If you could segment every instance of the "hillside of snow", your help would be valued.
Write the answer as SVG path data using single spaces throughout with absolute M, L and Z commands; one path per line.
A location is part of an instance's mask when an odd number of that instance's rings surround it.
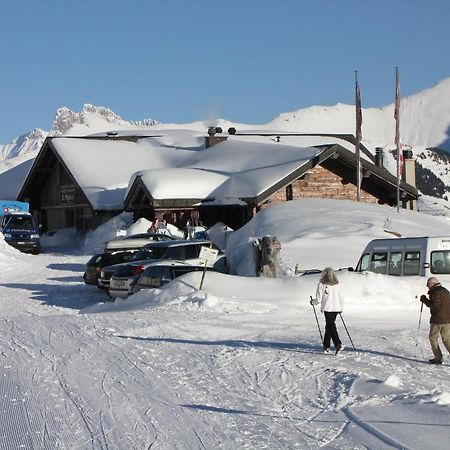
M 400 118 L 400 134 L 402 144 L 414 147 L 436 147 L 450 151 L 450 78 L 446 78 L 436 85 L 413 95 L 401 99 Z M 346 133 L 355 134 L 355 109 L 354 105 L 339 104 L 334 106 L 314 106 L 282 114 L 267 125 L 269 128 L 309 133 L 307 132 Z M 362 85 L 361 89 L 363 113 L 362 135 L 364 144 L 373 151 L 375 147 L 386 147 L 394 144 L 395 138 L 394 103 L 378 108 L 364 108 L 364 90 Z

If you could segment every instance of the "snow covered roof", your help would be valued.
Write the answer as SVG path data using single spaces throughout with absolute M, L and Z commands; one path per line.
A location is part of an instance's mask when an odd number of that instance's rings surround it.
M 275 192 L 293 181 L 322 160 L 330 157 L 335 151 L 344 152 L 347 161 L 355 158 L 351 151 L 337 144 L 332 137 L 294 137 L 289 143 L 261 141 L 260 137 L 230 136 L 227 140 L 205 149 L 204 138 L 195 131 L 187 130 L 178 130 L 172 134 L 166 131 L 153 137 L 122 135 L 71 137 L 48 137 L 19 194 L 19 198 L 29 197 L 32 191 L 31 180 L 35 177 L 41 176 L 41 183 L 45 175 L 38 175 L 34 169 L 43 163 L 48 152 L 53 152 L 84 194 L 94 210 L 121 210 L 137 185 L 144 188 L 154 200 L 190 200 L 182 203 L 192 205 L 203 201 L 210 205 L 261 203 Z M 329 139 L 328 145 L 311 146 L 311 139 Z M 308 144 L 303 146 L 298 144 L 306 139 Z M 364 164 L 372 164 L 365 159 Z
M 196 201 L 207 201 L 208 205 L 217 204 L 245 204 L 241 199 L 254 198 L 278 183 L 288 175 L 304 165 L 322 152 L 324 148 L 301 148 L 286 145 L 227 140 L 195 154 L 191 158 L 190 163 L 183 167 L 161 170 L 154 169 L 143 171 L 138 174 L 139 180 L 133 180 L 128 191 L 127 199 L 137 185 L 143 186 L 153 199 L 162 201 L 166 199 L 191 199 L 190 205 Z
M 122 210 L 124 197 L 131 177 L 135 173 L 145 169 L 161 169 L 177 167 L 189 160 L 193 154 L 202 149 L 202 141 L 191 136 L 188 147 L 183 148 L 173 143 L 168 137 L 143 138 L 135 137 L 112 138 L 98 137 L 51 137 L 46 140 L 40 153 L 36 159 L 33 167 L 18 196 L 23 197 L 26 191 L 30 189 L 32 178 L 38 176 L 33 169 L 43 164 L 46 152 L 53 152 L 58 158 L 81 189 L 94 210 Z M 177 135 L 174 140 L 178 140 L 181 136 Z

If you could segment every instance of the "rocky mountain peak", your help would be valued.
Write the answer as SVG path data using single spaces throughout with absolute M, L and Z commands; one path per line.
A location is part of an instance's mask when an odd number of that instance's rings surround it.
M 112 125 L 117 127 L 126 128 L 132 126 L 141 126 L 145 127 L 153 125 L 159 122 L 152 119 L 146 119 L 139 121 L 128 121 L 124 120 L 110 109 L 102 106 L 95 106 L 91 104 L 84 104 L 79 113 L 73 111 L 65 107 L 61 107 L 56 112 L 51 131 L 51 134 L 56 135 L 64 135 L 77 125 L 83 125 L 87 128 L 92 128 L 93 122 L 100 120 L 105 125 Z

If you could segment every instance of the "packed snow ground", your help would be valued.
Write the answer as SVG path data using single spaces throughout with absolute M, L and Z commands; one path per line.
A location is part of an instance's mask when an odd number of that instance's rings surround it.
M 108 232 L 92 234 L 84 244 L 71 238 L 71 247 L 61 234 L 44 240 L 45 252 L 37 256 L 21 254 L 0 241 L 1 370 L 0 397 L 1 416 L 0 448 L 55 449 L 211 449 L 304 449 L 315 448 L 338 449 L 444 449 L 450 440 L 450 368 L 447 358 L 442 366 L 430 366 L 426 362 L 431 355 L 427 337 L 429 312 L 420 313 L 419 295 L 426 292 L 424 278 L 395 278 L 374 274 L 357 274 L 342 270 L 338 272 L 345 298 L 344 318 L 356 352 L 341 322 L 337 326 L 346 349 L 340 356 L 323 354 L 317 324 L 308 296 L 314 295 L 318 275 L 293 276 L 292 264 L 299 264 L 301 268 L 354 265 L 365 243 L 374 237 L 391 236 L 384 229 L 407 235 L 450 235 L 450 223 L 444 218 L 350 202 L 305 200 L 267 209 L 229 238 L 230 255 L 243 263 L 234 270 L 249 276 L 248 254 L 251 237 L 276 233 L 282 244 L 281 258 L 286 276 L 276 279 L 207 273 L 203 289 L 199 291 L 200 273 L 188 274 L 161 289 L 139 293 L 126 300 L 107 302 L 104 292 L 83 284 L 81 275 L 96 243 L 100 248 Z M 108 229 L 111 233 L 127 224 L 122 216 Z M 317 309 L 322 332 L 324 321 Z

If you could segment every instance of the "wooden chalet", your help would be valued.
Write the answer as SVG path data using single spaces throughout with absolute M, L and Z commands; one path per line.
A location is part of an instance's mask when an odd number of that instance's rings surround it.
M 258 210 L 276 203 L 297 199 L 314 197 L 356 200 L 356 161 L 355 153 L 339 143 L 343 135 L 321 135 L 332 143 L 305 147 L 271 142 L 245 142 L 244 138 L 209 135 L 199 148 L 170 146 L 157 140 L 160 135 L 119 135 L 111 133 L 99 136 L 75 137 L 47 137 L 18 195 L 18 200 L 29 202 L 31 210 L 41 225 L 42 231 L 73 227 L 82 233 L 94 228 L 125 210 L 133 213 L 135 219 L 142 217 L 152 220 L 162 217 L 182 229 L 188 221 L 201 221 L 206 227 L 220 221 L 236 229 L 248 222 Z M 363 147 L 361 201 L 396 206 L 396 178 Z M 399 183 L 403 207 L 413 208 L 418 194 L 411 177 Z M 414 172 L 414 160 L 412 164 L 410 172 Z

